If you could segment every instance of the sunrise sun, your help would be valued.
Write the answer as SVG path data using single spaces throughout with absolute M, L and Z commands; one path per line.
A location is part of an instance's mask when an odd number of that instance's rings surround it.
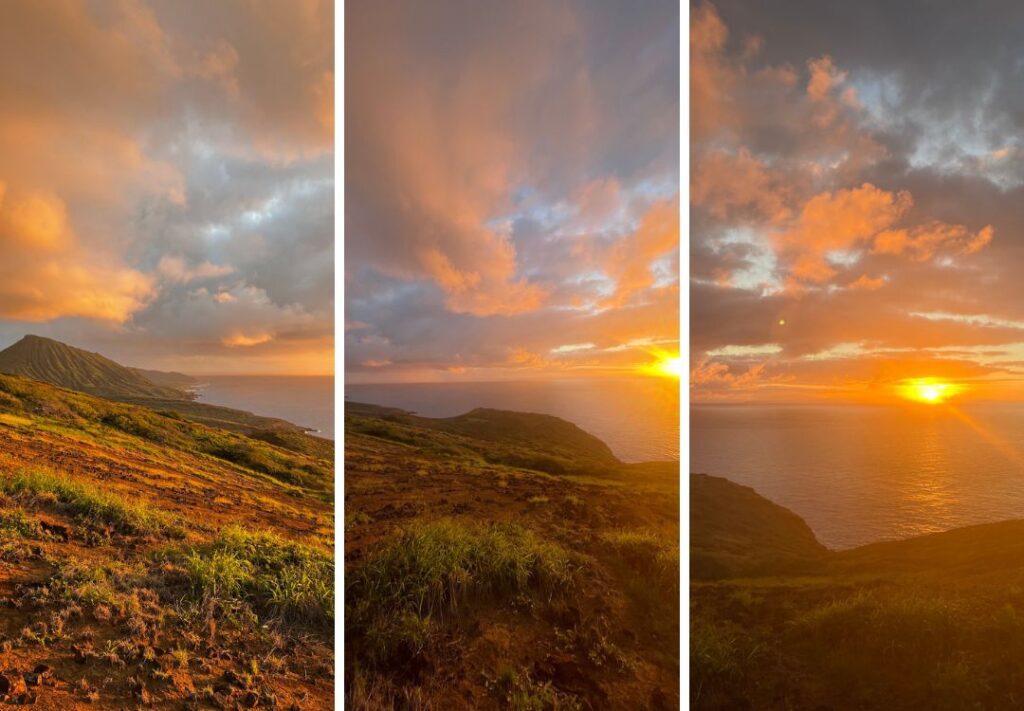
M 937 404 L 945 401 L 962 391 L 963 387 L 959 385 L 940 381 L 932 378 L 923 378 L 905 381 L 900 387 L 900 394 L 906 398 L 928 404 Z
M 654 361 L 641 367 L 641 372 L 651 375 L 678 379 L 682 377 L 683 369 L 683 364 L 681 356 L 663 351 L 659 351 L 651 354 L 655 356 Z

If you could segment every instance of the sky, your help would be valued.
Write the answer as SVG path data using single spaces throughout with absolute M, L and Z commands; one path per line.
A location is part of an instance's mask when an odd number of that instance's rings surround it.
M 330 0 L 15 0 L 0 3 L 0 348 L 31 332 L 96 351 L 129 365 L 204 374 L 227 373 L 326 374 L 333 372 L 333 96 L 334 86 L 333 9 Z
M 676 0 L 515 2 L 377 0 L 347 3 L 345 21 L 345 369 L 348 382 L 470 381 L 627 375 L 679 349 L 679 8 Z
M 1020 3 L 849 2 L 719 0 L 691 4 L 690 381 L 693 401 L 888 401 L 910 379 L 952 384 L 963 397 L 1018 399 L 1024 396 L 1024 100 L 1024 46 L 1021 35 L 1024 7 Z

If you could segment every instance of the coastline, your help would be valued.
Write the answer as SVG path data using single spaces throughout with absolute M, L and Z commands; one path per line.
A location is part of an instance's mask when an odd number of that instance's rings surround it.
M 583 378 L 553 382 L 505 381 L 478 382 L 345 384 L 345 401 L 370 402 L 414 412 L 423 417 L 440 418 L 459 416 L 477 407 L 552 415 L 573 423 L 606 443 L 622 461 L 633 462 L 679 460 L 679 384 L 661 379 L 636 377 L 607 381 Z
M 190 387 L 198 403 L 213 406 L 225 407 L 251 413 L 259 416 L 283 420 L 309 434 L 334 441 L 336 428 L 333 409 L 333 376 L 303 376 L 217 375 L 196 377 L 197 382 Z

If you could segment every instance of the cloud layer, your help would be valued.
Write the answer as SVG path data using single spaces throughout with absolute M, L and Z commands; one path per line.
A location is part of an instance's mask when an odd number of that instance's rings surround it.
M 124 0 L 113 4 L 65 0 L 17 0 L 0 6 L 0 297 L 0 347 L 31 331 L 52 336 L 144 366 L 190 368 L 198 372 L 329 372 L 332 367 L 331 325 L 333 72 L 331 2 L 224 1 L 219 3 Z
M 389 1 L 349 4 L 346 19 L 346 370 L 353 380 L 517 377 L 629 369 L 649 357 L 638 343 L 658 341 L 678 348 L 678 9 L 673 2 L 654 2 L 630 9 L 619 3 L 482 3 L 454 0 L 430 4 Z
M 1020 201 L 1024 194 L 1024 153 L 1020 152 L 1019 40 L 1010 28 L 1022 15 L 1016 4 L 999 3 L 979 12 L 954 7 L 937 14 L 925 4 L 791 2 L 769 8 L 734 0 L 692 4 L 691 338 L 693 398 L 801 400 L 820 397 L 877 400 L 905 377 L 948 377 L 971 382 L 973 393 L 989 398 L 1021 395 L 1021 233 Z

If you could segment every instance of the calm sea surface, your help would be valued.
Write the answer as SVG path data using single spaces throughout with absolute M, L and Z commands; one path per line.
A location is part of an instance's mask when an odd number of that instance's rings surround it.
M 200 383 L 196 389 L 200 402 L 230 407 L 249 411 L 259 415 L 282 418 L 292 423 L 317 430 L 317 435 L 334 439 L 333 376 L 196 376 Z
M 948 408 L 943 406 L 883 407 L 831 407 L 691 406 L 691 471 L 723 476 L 751 488 L 802 516 L 827 547 L 842 548 L 974 524 L 1024 517 L 1024 406 L 989 404 Z
M 451 417 L 481 407 L 554 415 L 570 421 L 604 441 L 620 459 L 630 462 L 679 459 L 679 382 L 658 378 L 639 379 L 517 382 L 346 385 L 346 400 L 403 408 L 428 417 Z

